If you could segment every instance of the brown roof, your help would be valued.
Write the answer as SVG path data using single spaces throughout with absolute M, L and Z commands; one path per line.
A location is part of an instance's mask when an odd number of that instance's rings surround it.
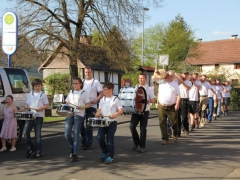
M 137 69 L 137 70 L 149 72 L 154 72 L 155 70 L 155 68 L 146 66 L 139 66 Z
M 188 56 L 186 59 L 186 63 L 193 64 L 193 65 L 212 64 L 225 64 L 240 63 L 240 39 L 228 39 L 226 40 L 221 40 L 205 42 L 200 42 L 199 47 L 198 45 L 197 51 L 199 55 L 198 57 L 192 57 Z M 189 55 L 191 53 L 191 49 L 190 51 Z

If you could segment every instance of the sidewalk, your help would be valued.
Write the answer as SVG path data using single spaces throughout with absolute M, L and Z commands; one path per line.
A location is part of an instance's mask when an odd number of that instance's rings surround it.
M 42 137 L 49 137 L 53 136 L 62 135 L 64 133 L 64 129 L 65 123 L 64 116 L 62 121 L 57 121 L 48 123 L 44 123 L 42 129 Z M 118 124 L 121 124 L 130 122 L 131 116 L 131 114 L 126 114 L 128 115 L 122 115 L 118 117 Z M 157 109 L 152 109 L 154 110 L 151 110 L 149 115 L 149 119 L 158 117 Z M 93 129 L 96 130 L 97 130 L 97 127 Z

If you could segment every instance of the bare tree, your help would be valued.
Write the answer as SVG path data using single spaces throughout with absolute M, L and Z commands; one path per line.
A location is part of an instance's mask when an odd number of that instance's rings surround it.
M 16 0 L 18 4 L 17 10 L 20 11 L 19 20 L 20 27 L 19 30 L 26 33 L 29 38 L 31 38 L 31 42 L 35 44 L 38 50 L 45 51 L 53 51 L 55 46 L 60 43 L 69 50 L 67 55 L 70 61 L 69 68 L 71 77 L 75 77 L 78 75 L 77 64 L 77 60 L 80 54 L 82 53 L 81 50 L 79 41 L 81 36 L 87 36 L 97 30 L 99 33 L 104 34 L 110 30 L 115 24 L 120 29 L 122 33 L 127 35 L 133 24 L 136 25 L 141 24 L 143 10 L 143 2 L 145 6 L 147 6 L 154 2 L 154 7 L 159 6 L 162 0 L 146 0 L 148 1 L 140 0 Z

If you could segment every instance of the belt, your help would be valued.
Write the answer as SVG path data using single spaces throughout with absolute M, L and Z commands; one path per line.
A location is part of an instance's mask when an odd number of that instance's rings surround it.
M 181 100 L 189 100 L 189 98 L 181 98 Z
M 200 97 L 207 97 L 207 95 L 200 95 Z
M 160 104 L 163 106 L 167 107 L 175 105 L 175 104 L 168 105 L 166 104 Z
M 209 99 L 213 99 L 213 97 L 208 97 Z

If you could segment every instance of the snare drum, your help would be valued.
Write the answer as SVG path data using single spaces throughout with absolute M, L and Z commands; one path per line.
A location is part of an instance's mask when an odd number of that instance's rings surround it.
M 31 112 L 18 112 L 14 114 L 16 115 L 15 116 L 17 120 L 35 120 L 36 118 L 36 117 L 35 113 Z
M 97 118 L 88 118 L 88 123 L 86 123 L 90 126 L 97 127 L 108 127 L 111 122 L 112 121 L 107 120 L 109 119 Z
M 120 92 L 118 96 L 119 100 L 120 100 L 124 110 L 124 113 L 135 113 L 140 114 L 145 111 L 147 103 L 147 98 L 146 91 L 143 86 L 142 88 L 141 86 L 139 87 L 124 87 L 120 89 Z
M 58 106 L 56 111 L 58 115 L 63 116 L 74 116 L 74 107 L 71 106 L 67 104 L 63 104 L 59 106 Z

